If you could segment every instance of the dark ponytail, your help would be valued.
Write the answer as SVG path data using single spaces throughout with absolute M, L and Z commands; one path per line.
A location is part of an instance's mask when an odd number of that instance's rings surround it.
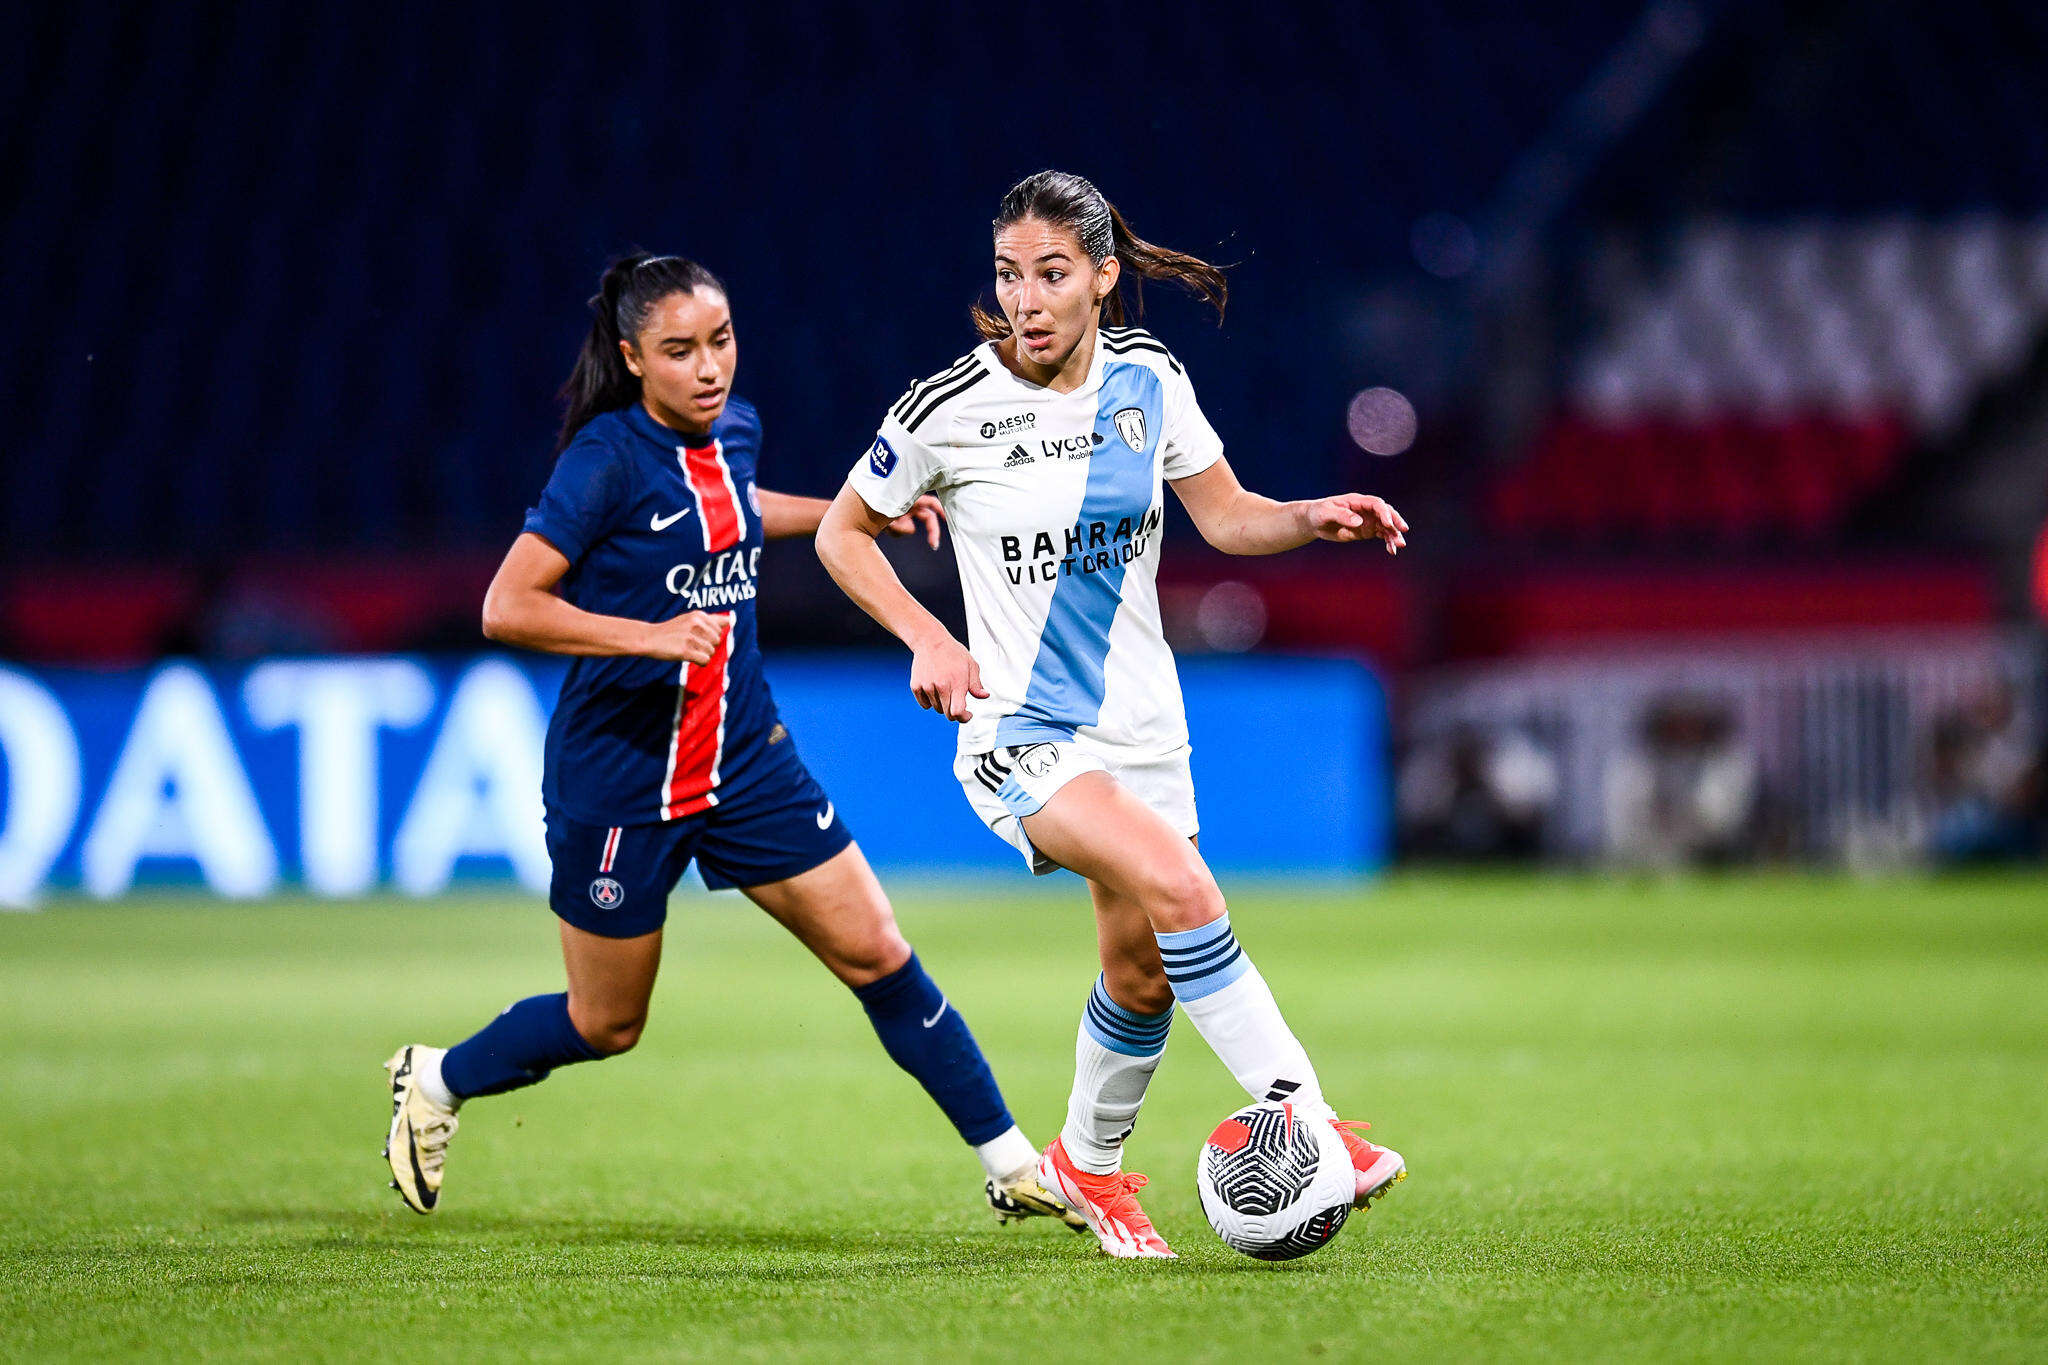
M 641 398 L 641 380 L 626 367 L 618 342 L 637 337 L 652 309 L 671 294 L 707 287 L 725 295 L 724 285 L 707 269 L 689 258 L 635 252 L 612 261 L 602 276 L 598 293 L 587 301 L 594 315 L 591 327 L 559 396 L 567 405 L 556 448 L 558 454 L 591 419 L 603 413 L 629 407 Z
M 1152 244 L 1137 236 L 1116 209 L 1090 181 L 1076 174 L 1047 170 L 1018 182 L 1002 198 L 992 228 L 997 232 L 1027 217 L 1072 231 L 1096 267 L 1113 254 L 1132 283 L 1135 308 L 1127 313 L 1122 281 L 1103 299 L 1102 314 L 1107 324 L 1119 326 L 1143 314 L 1143 281 L 1148 280 L 1175 282 L 1212 306 L 1223 320 L 1229 287 L 1221 269 L 1198 257 Z M 985 340 L 1001 340 L 1011 334 L 1008 320 L 974 304 L 971 319 Z

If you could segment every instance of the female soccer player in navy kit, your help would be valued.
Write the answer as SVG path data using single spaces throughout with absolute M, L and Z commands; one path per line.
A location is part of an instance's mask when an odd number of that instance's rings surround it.
M 994 221 L 996 291 L 1003 317 L 975 313 L 985 343 L 893 406 L 817 533 L 820 558 L 851 597 L 914 651 L 910 683 L 919 703 L 962 724 L 955 773 L 976 813 L 1039 873 L 1064 865 L 1089 881 L 1103 968 L 1083 1012 L 1067 1125 L 1040 1161 L 1040 1182 L 1084 1216 L 1107 1252 L 1124 1258 L 1173 1255 L 1135 1198 L 1145 1178 L 1121 1173 L 1122 1148 L 1161 1055 L 1176 1002 L 1250 1095 L 1335 1121 L 1311 1063 L 1231 929 L 1222 895 L 1194 844 L 1197 824 L 1180 687 L 1160 625 L 1156 588 L 1163 483 L 1170 483 L 1205 540 L 1231 554 L 1273 554 L 1318 539 L 1402 546 L 1407 523 L 1381 500 L 1354 493 L 1282 505 L 1240 486 L 1179 362 L 1147 332 L 1123 325 L 1120 272 L 1180 282 L 1222 310 L 1226 282 L 1213 265 L 1139 240 L 1093 184 L 1075 175 L 1043 171 L 1009 190 Z M 908 594 L 873 542 L 894 518 L 934 491 L 946 508 L 967 603 L 971 651 Z M 1338 1124 L 1355 1167 L 1356 1203 L 1367 1205 L 1406 1173 L 1401 1156 L 1367 1141 L 1352 1124 Z
M 568 404 L 555 471 L 490 586 L 483 611 L 485 635 L 506 644 L 574 656 L 547 734 L 543 783 L 555 910 L 567 973 L 567 991 L 518 1000 L 473 1037 L 446 1050 L 409 1044 L 388 1062 L 394 1110 L 386 1151 L 396 1189 L 417 1213 L 435 1209 L 460 1104 L 537 1083 L 557 1067 L 622 1054 L 639 1040 L 659 962 L 667 896 L 693 858 L 709 888 L 738 888 L 791 931 L 858 997 L 889 1055 L 924 1087 L 983 1161 L 987 1200 L 1004 1219 L 1042 1213 L 1081 1225 L 1035 1178 L 1037 1151 L 1013 1122 L 973 1036 L 900 935 L 887 899 L 829 798 L 800 761 L 763 678 L 755 617 L 756 575 L 763 539 L 814 534 L 826 502 L 760 490 L 755 479 L 762 432 L 754 408 L 730 394 L 737 353 L 726 290 L 710 272 L 683 257 L 632 255 L 605 271 L 589 336 L 564 391 Z M 920 502 L 887 529 L 939 541 L 936 507 Z

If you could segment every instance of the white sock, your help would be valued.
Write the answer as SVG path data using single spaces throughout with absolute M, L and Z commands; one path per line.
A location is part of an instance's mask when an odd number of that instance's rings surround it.
M 1190 932 L 1156 933 L 1166 974 L 1180 1004 L 1207 1043 L 1253 1099 L 1291 1102 L 1304 1111 L 1334 1119 L 1306 1053 L 1287 1025 L 1266 982 L 1237 943 L 1227 915 Z
M 1067 1120 L 1061 1135 L 1066 1154 L 1081 1171 L 1107 1175 L 1120 1170 L 1124 1140 L 1129 1136 L 1151 1078 L 1163 1054 L 1173 1011 L 1150 1016 L 1120 1007 L 1108 996 L 1104 981 L 1099 977 L 1086 1006 L 1077 1039 L 1075 1076 Z
M 416 1048 L 414 1053 L 415 1067 L 414 1077 L 417 1088 L 432 1102 L 451 1111 L 458 1110 L 461 1102 L 447 1087 L 442 1075 L 441 1064 L 446 1049 Z
M 989 1178 L 1002 1182 L 1006 1181 L 1024 1169 L 1035 1166 L 1039 1152 L 1014 1123 L 1008 1130 L 990 1141 L 976 1145 L 974 1150 Z

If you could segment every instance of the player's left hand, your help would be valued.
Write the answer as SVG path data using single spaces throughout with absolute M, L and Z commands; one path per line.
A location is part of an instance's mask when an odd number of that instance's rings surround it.
M 906 514 L 891 521 L 886 529 L 890 535 L 900 537 L 918 534 L 921 526 L 930 548 L 936 550 L 940 543 L 940 528 L 944 519 L 941 505 L 936 497 L 928 494 L 920 496 Z
M 1408 524 L 1394 508 L 1376 496 L 1348 493 L 1320 500 L 1307 507 L 1307 517 L 1310 527 L 1319 539 L 1340 543 L 1377 539 L 1383 541 L 1390 555 L 1404 546 Z

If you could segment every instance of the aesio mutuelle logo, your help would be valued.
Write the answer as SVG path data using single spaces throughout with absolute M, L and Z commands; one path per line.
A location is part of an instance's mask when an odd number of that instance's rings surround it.
M 1035 427 L 1036 411 L 1027 411 L 997 420 L 984 421 L 980 428 L 980 436 L 986 440 L 991 440 Z

